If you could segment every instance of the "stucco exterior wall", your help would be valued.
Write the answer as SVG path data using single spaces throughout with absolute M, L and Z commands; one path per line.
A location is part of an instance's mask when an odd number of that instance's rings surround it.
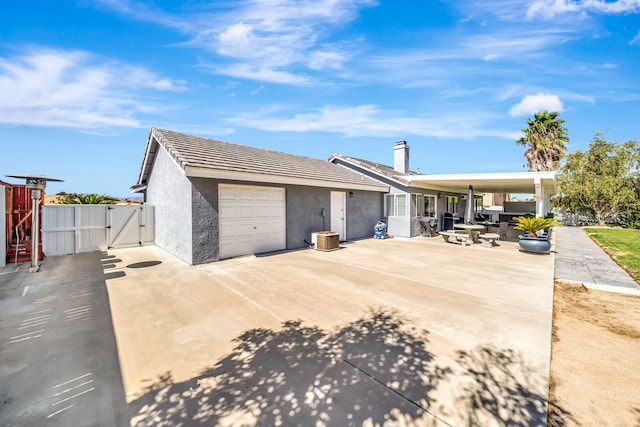
M 190 181 L 180 170 L 163 148 L 159 148 L 152 170 L 147 183 L 147 203 L 155 206 L 155 217 L 156 223 L 155 244 L 175 256 L 188 263 L 193 263 L 192 248 L 192 186 Z
M 286 191 L 286 245 L 287 249 L 293 249 L 305 247 L 304 239 L 311 243 L 311 233 L 319 231 L 329 230 L 331 223 L 330 189 L 299 186 L 287 186 Z M 320 214 L 324 208 L 324 217 Z M 347 228 L 349 221 L 348 216 L 347 219 Z
M 218 184 L 215 180 L 203 178 L 192 178 L 192 256 L 192 265 L 215 261 L 219 261 L 219 226 L 218 203 Z
M 311 241 L 311 233 L 331 229 L 331 193 L 332 189 L 297 186 L 286 186 L 287 249 L 293 249 L 305 247 L 304 240 Z M 346 190 L 346 237 L 350 240 L 374 236 L 373 228 L 378 220 L 382 219 L 383 211 L 383 193 L 366 191 Z M 325 216 L 320 215 L 324 208 Z
M 347 191 L 346 208 L 346 230 L 347 238 L 350 240 L 372 237 L 374 233 L 374 227 L 379 220 L 383 218 L 383 193 L 378 192 L 358 191 L 352 191 L 353 195 Z

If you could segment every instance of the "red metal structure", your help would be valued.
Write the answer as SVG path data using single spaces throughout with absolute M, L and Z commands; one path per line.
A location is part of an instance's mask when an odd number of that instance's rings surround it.
M 6 219 L 7 263 L 20 262 L 27 262 L 31 260 L 32 217 L 32 190 L 26 188 L 26 185 L 15 185 L 2 182 L 5 187 L 5 200 L 6 204 L 5 209 Z M 38 259 L 43 260 L 42 247 L 42 243 L 38 244 Z M 41 242 L 41 231 L 38 229 L 39 242 Z M 43 196 L 39 203 L 42 206 L 44 198 Z

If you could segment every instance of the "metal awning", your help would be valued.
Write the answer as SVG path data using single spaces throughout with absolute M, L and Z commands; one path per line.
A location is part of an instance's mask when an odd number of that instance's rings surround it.
M 466 194 L 469 184 L 473 186 L 474 191 L 484 193 L 536 194 L 536 186 L 541 186 L 551 192 L 555 192 L 555 170 L 546 172 L 528 172 L 494 173 L 460 174 L 425 175 L 412 175 L 402 176 L 405 180 L 410 181 L 412 187 L 454 192 Z

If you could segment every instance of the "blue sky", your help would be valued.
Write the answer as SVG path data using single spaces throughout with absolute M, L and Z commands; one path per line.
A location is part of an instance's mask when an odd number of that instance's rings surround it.
M 514 144 L 529 117 L 541 110 L 559 111 L 570 134 L 569 150 L 584 149 L 599 128 L 613 140 L 640 139 L 640 0 L 543 0 L 517 1 L 431 0 L 411 1 L 369 0 L 317 0 L 161 1 L 109 0 L 49 1 L 31 0 L 4 3 L 0 23 L 0 180 L 7 174 L 38 173 L 66 180 L 48 185 L 49 194 L 60 191 L 131 196 L 128 187 L 136 182 L 150 127 L 158 127 L 221 140 L 324 159 L 337 152 L 392 165 L 392 148 L 396 140 L 407 140 L 411 148 L 411 167 L 425 173 L 501 172 L 524 171 L 523 147 Z

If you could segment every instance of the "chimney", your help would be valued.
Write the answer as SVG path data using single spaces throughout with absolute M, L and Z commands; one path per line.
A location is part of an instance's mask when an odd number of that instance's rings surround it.
M 394 147 L 394 169 L 395 171 L 405 175 L 409 173 L 409 147 L 404 139 L 403 141 L 398 141 Z

